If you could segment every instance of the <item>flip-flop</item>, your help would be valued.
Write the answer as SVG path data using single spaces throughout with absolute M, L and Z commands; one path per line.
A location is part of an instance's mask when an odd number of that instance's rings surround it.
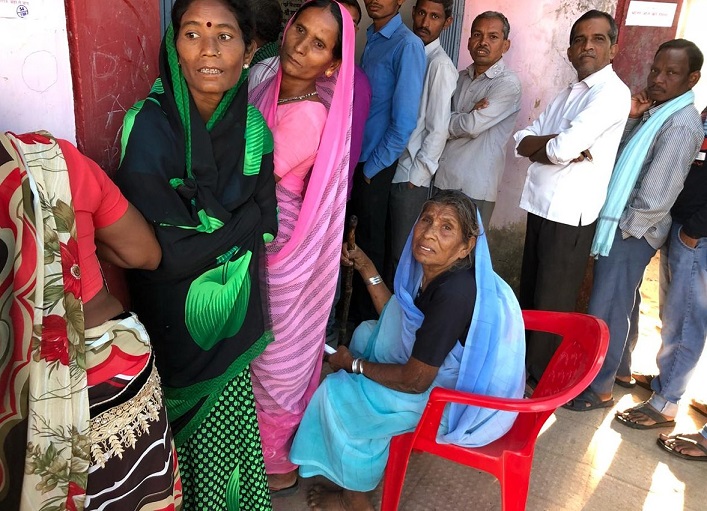
M 707 417 L 707 405 L 700 401 L 696 401 L 695 399 L 692 399 L 689 405 L 690 407 L 698 413 L 706 417 Z
M 637 381 L 633 377 L 628 381 L 622 380 L 618 378 L 615 378 L 615 384 L 625 388 L 633 388 L 637 385 Z
M 618 422 L 633 429 L 641 430 L 658 428 L 673 427 L 676 422 L 672 419 L 668 419 L 661 413 L 646 402 L 643 402 L 635 406 L 621 412 L 617 412 L 615 418 Z M 628 418 L 628 413 L 633 411 L 641 413 L 646 417 L 654 421 L 654 423 L 649 425 L 640 423 L 633 421 Z
M 271 498 L 278 498 L 287 497 L 293 495 L 298 492 L 300 486 L 299 483 L 299 479 L 297 479 L 293 485 L 276 490 L 270 490 L 270 494 Z
M 591 388 L 587 388 L 575 398 L 562 407 L 574 411 L 587 411 L 604 408 L 611 407 L 615 404 L 613 397 L 607 400 L 602 401 L 600 397 Z
M 641 387 L 652 392 L 651 383 L 654 378 L 656 378 L 656 375 L 636 373 L 633 373 L 631 378 L 635 380 L 637 386 Z
M 657 444 L 669 453 L 686 460 L 695 461 L 707 461 L 707 448 L 692 439 L 685 437 L 682 435 L 674 435 L 665 440 L 659 437 L 657 439 Z M 669 440 L 677 440 L 688 443 L 702 451 L 706 455 L 700 456 L 689 455 L 678 451 L 666 443 Z

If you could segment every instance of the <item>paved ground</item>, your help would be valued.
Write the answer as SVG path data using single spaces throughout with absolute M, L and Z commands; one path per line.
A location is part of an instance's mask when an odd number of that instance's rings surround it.
M 615 510 L 620 511 L 695 511 L 707 509 L 707 498 L 703 485 L 707 485 L 707 463 L 684 461 L 662 451 L 654 442 L 659 433 L 670 431 L 663 429 L 641 431 L 630 429 L 613 420 L 614 413 L 648 397 L 650 392 L 637 387 L 631 392 L 616 386 L 615 395 L 617 402 L 615 409 L 580 413 L 560 409 L 549 419 L 538 441 L 533 465 L 527 509 L 531 511 Z M 425 454 L 414 454 L 408 471 L 400 511 L 446 511 L 467 510 L 482 511 L 501 510 L 499 483 L 490 475 Z M 655 357 L 660 341 L 657 314 L 657 265 L 649 267 L 642 290 L 644 297 L 641 320 L 641 336 L 634 358 L 634 369 L 644 372 L 655 372 Z M 276 499 L 274 505 L 275 511 L 306 511 L 306 492 L 315 480 L 304 479 L 299 493 L 288 498 Z M 677 419 L 677 431 L 688 432 L 702 426 L 706 419 L 684 405 Z M 704 357 L 687 394 L 695 396 L 700 389 L 707 393 L 707 361 Z M 378 510 L 380 501 L 380 487 L 370 495 Z

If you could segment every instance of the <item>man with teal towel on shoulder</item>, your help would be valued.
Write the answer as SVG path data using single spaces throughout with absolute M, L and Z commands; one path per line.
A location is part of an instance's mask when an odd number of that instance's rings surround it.
M 605 362 L 592 384 L 566 407 L 577 412 L 613 406 L 612 389 L 618 372 L 622 374 L 630 370 L 620 371 L 621 365 L 630 366 L 629 330 L 637 325 L 640 300 L 639 289 L 645 268 L 669 235 L 672 221 L 670 210 L 683 187 L 684 181 L 704 139 L 701 117 L 694 105 L 694 94 L 691 90 L 700 78 L 703 56 L 695 44 L 682 38 L 663 43 L 658 49 L 647 78 L 647 89 L 632 96 L 631 109 L 610 183 L 606 201 L 600 213 L 591 253 L 598 258 L 594 267 L 594 281 L 588 312 L 604 320 L 609 326 L 610 342 Z M 618 421 L 637 429 L 673 426 L 676 411 L 671 404 L 648 401 L 616 415 Z

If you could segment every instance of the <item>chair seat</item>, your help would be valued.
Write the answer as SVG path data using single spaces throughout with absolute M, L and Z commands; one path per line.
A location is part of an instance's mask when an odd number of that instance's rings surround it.
M 394 437 L 391 443 L 384 481 L 381 511 L 396 511 L 398 507 L 410 454 L 413 450 L 427 452 L 492 474 L 498 478 L 501 486 L 502 507 L 503 511 L 520 511 L 525 509 L 535 444 L 540 431 L 547 419 L 558 407 L 574 398 L 589 385 L 601 368 L 608 347 L 609 333 L 606 324 L 599 319 L 585 314 L 538 311 L 522 311 L 526 329 L 552 333 L 562 336 L 562 341 L 531 397 L 525 400 L 509 400 L 435 388 L 430 395 L 427 406 L 415 431 Z M 444 406 L 451 402 L 519 412 L 516 422 L 508 433 L 486 446 L 472 448 L 437 443 L 436 438 Z

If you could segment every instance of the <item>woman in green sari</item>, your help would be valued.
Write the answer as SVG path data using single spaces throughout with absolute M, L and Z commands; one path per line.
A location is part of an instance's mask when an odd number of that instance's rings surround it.
M 183 483 L 185 509 L 237 509 L 271 509 L 251 385 L 249 364 L 271 340 L 261 302 L 260 273 L 263 244 L 272 240 L 277 230 L 272 155 L 272 136 L 259 112 L 247 103 L 247 68 L 254 51 L 252 17 L 246 0 L 176 0 L 172 13 L 172 24 L 163 41 L 160 57 L 160 76 L 146 100 L 139 102 L 126 115 L 122 136 L 123 154 L 117 180 L 124 194 L 153 225 L 164 256 L 157 271 L 133 271 L 128 278 L 133 307 L 151 334 L 173 429 Z

